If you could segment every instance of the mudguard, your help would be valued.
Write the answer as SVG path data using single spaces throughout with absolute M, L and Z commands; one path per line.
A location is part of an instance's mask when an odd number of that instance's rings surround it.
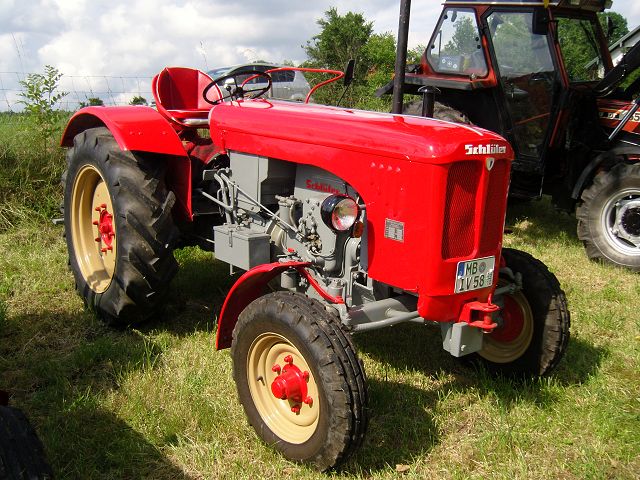
M 231 347 L 232 337 L 233 330 L 240 314 L 252 301 L 263 295 L 266 286 L 268 282 L 285 271 L 291 268 L 298 270 L 303 270 L 311 264 L 307 262 L 291 261 L 292 262 L 264 264 L 256 267 L 246 272 L 238 279 L 229 292 L 226 298 L 218 320 L 218 324 L 216 342 L 216 349 L 220 350 Z
M 73 140 L 76 135 L 89 128 L 104 127 L 108 128 L 121 149 L 132 151 L 153 153 L 168 156 L 168 168 L 166 176 L 166 182 L 169 189 L 176 195 L 177 201 L 174 213 L 181 220 L 192 220 L 191 195 L 191 164 L 182 142 L 170 123 L 153 108 L 141 106 L 124 106 L 122 107 L 87 107 L 80 110 L 73 115 L 68 124 L 62 137 L 61 145 L 67 147 L 73 147 Z

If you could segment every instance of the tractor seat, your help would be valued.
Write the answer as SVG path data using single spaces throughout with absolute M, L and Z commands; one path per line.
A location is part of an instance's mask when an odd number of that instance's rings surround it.
M 185 67 L 167 67 L 154 77 L 152 83 L 152 92 L 155 99 L 158 112 L 171 121 L 183 127 L 200 127 L 208 125 L 208 115 L 212 106 L 205 101 L 202 94 L 205 87 L 213 81 L 207 74 L 199 70 Z M 219 90 L 211 89 L 215 92 Z

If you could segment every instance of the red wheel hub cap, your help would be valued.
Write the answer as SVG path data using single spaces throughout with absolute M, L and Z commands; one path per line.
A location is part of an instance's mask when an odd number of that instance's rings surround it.
M 113 239 L 115 236 L 115 231 L 113 225 L 113 215 L 108 212 L 106 204 L 102 204 L 94 209 L 99 212 L 99 220 L 92 222 L 97 226 L 99 235 L 96 239 L 97 242 L 102 242 L 104 249 L 111 251 L 113 248 Z
M 517 301 L 509 296 L 504 296 L 504 307 L 501 312 L 503 321 L 502 325 L 499 326 L 490 334 L 492 338 L 497 341 L 506 343 L 514 341 L 523 331 L 525 319 L 523 311 Z
M 293 360 L 290 355 L 285 358 L 286 365 L 281 368 L 277 364 L 271 369 L 275 372 L 279 372 L 279 374 L 274 380 L 271 385 L 271 389 L 272 393 L 276 398 L 284 400 L 289 400 L 295 403 L 299 403 L 303 402 L 308 404 L 312 401 L 307 395 L 308 392 L 307 383 L 310 374 L 306 371 L 302 371 L 297 366 L 293 364 Z

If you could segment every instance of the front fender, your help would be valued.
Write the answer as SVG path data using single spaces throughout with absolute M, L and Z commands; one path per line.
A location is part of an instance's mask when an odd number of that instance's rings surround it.
M 86 107 L 75 113 L 70 120 L 61 139 L 61 145 L 67 147 L 73 147 L 73 140 L 76 135 L 89 128 L 104 127 L 108 128 L 123 151 L 130 151 L 145 152 L 168 156 L 168 168 L 166 174 L 166 182 L 169 189 L 173 191 L 177 199 L 175 214 L 181 220 L 192 220 L 191 194 L 191 163 L 180 138 L 167 120 L 155 110 L 149 107 L 139 106 L 124 106 L 122 107 Z
M 291 261 L 293 262 L 262 264 L 246 272 L 238 279 L 229 292 L 226 298 L 219 317 L 216 340 L 216 349 L 220 350 L 231 347 L 233 330 L 240 314 L 252 301 L 263 295 L 266 286 L 268 282 L 286 270 L 293 268 L 300 271 L 311 264 L 307 262 Z

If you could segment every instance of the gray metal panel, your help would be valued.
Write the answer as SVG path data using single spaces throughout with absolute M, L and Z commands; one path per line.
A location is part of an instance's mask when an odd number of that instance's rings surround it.
M 214 226 L 215 254 L 216 259 L 220 260 L 242 269 L 248 270 L 256 266 L 270 262 L 270 237 L 268 234 L 252 231 L 248 229 L 231 225 Z
M 455 357 L 460 357 L 481 350 L 483 345 L 483 333 L 481 329 L 473 327 L 466 323 L 461 322 L 459 323 L 442 323 L 441 328 L 443 339 L 443 348 Z

